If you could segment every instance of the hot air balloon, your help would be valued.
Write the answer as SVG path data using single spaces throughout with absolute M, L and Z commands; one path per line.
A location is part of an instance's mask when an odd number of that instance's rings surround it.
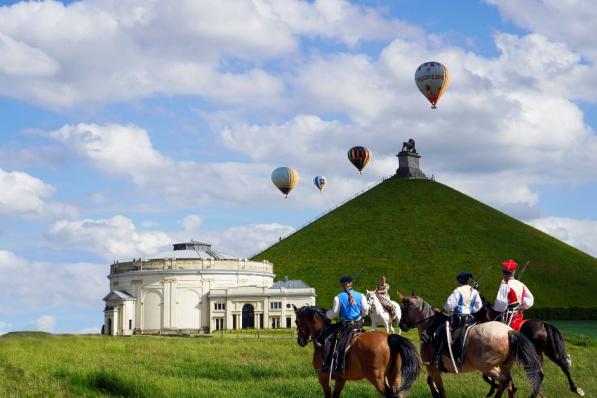
M 315 176 L 313 180 L 314 185 L 322 192 L 327 184 L 327 178 L 324 176 Z
M 418 67 L 415 73 L 415 82 L 418 88 L 421 92 L 429 101 L 432 105 L 431 109 L 436 109 L 436 104 L 447 88 L 449 81 L 449 77 L 447 68 L 439 62 L 425 62 Z
M 288 197 L 289 192 L 296 186 L 299 180 L 299 176 L 296 170 L 292 168 L 286 167 L 279 167 L 272 172 L 271 177 L 273 184 L 283 193 Z
M 348 152 L 348 158 L 350 161 L 359 171 L 361 173 L 371 158 L 372 154 L 368 148 L 361 146 L 356 146 L 351 148 Z

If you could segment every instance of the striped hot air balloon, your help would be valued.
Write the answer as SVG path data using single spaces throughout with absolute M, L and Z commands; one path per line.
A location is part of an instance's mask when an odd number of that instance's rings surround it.
M 288 167 L 279 167 L 272 171 L 271 178 L 273 183 L 281 192 L 285 194 L 285 197 L 288 197 L 289 192 L 297 185 L 299 180 L 299 176 L 296 170 L 292 168 Z
M 362 171 L 366 166 L 370 159 L 371 159 L 372 155 L 371 151 L 367 148 L 362 146 L 356 146 L 351 148 L 348 152 L 348 158 L 351 163 L 358 169 L 361 174 Z
M 431 109 L 437 109 L 436 105 L 440 98 L 448 87 L 449 77 L 447 68 L 439 62 L 425 62 L 418 67 L 415 73 L 415 82 L 418 88 L 421 92 L 428 100 L 432 105 Z
M 322 192 L 327 184 L 327 178 L 324 176 L 315 176 L 313 180 L 314 185 Z

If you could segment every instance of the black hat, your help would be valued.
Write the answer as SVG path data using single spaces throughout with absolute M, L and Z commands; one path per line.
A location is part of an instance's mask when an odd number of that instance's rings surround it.
M 352 277 L 349 275 L 345 275 L 340 278 L 339 282 L 343 284 L 345 283 L 349 283 L 353 281 Z
M 464 284 L 468 283 L 468 280 L 474 276 L 470 273 L 466 272 L 462 272 L 458 274 L 456 278 L 460 283 Z

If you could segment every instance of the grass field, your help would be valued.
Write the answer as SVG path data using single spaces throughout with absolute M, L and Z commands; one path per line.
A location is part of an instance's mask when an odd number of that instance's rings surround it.
M 313 347 L 300 348 L 292 337 L 292 331 L 281 330 L 273 332 L 261 332 L 258 339 L 255 332 L 217 334 L 211 338 L 143 337 L 116 338 L 97 336 L 71 336 L 19 335 L 0 338 L 0 397 L 7 397 L 268 397 L 320 397 L 321 392 L 310 363 Z M 589 397 L 596 396 L 597 386 L 594 376 L 597 371 L 597 322 L 560 322 L 556 324 L 562 329 L 567 340 L 567 348 L 573 359 L 573 375 Z M 449 397 L 481 397 L 486 391 L 486 385 L 477 374 L 443 376 Z M 542 388 L 546 396 L 555 397 L 573 396 L 568 390 L 563 374 L 550 362 L 545 365 L 546 378 Z M 366 382 L 348 382 L 342 397 L 378 397 L 371 386 Z M 429 393 L 423 377 L 419 377 L 409 397 L 428 397 Z M 521 397 L 528 396 L 529 391 L 523 381 L 520 370 L 516 368 L 515 375 Z M 413 331 L 404 335 L 417 341 Z

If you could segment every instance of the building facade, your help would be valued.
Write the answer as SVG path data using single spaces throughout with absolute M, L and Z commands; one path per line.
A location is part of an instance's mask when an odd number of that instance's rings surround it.
M 155 334 L 185 334 L 204 333 L 222 329 L 259 328 L 277 328 L 292 327 L 295 319 L 292 306 L 315 305 L 315 290 L 301 281 L 287 279 L 274 283 L 273 265 L 267 261 L 259 262 L 236 258 L 214 251 L 209 244 L 192 241 L 174 244 L 174 250 L 148 259 L 136 259 L 126 262 L 116 262 L 111 265 L 109 274 L 110 292 L 104 298 L 105 304 L 103 333 L 111 335 Z

